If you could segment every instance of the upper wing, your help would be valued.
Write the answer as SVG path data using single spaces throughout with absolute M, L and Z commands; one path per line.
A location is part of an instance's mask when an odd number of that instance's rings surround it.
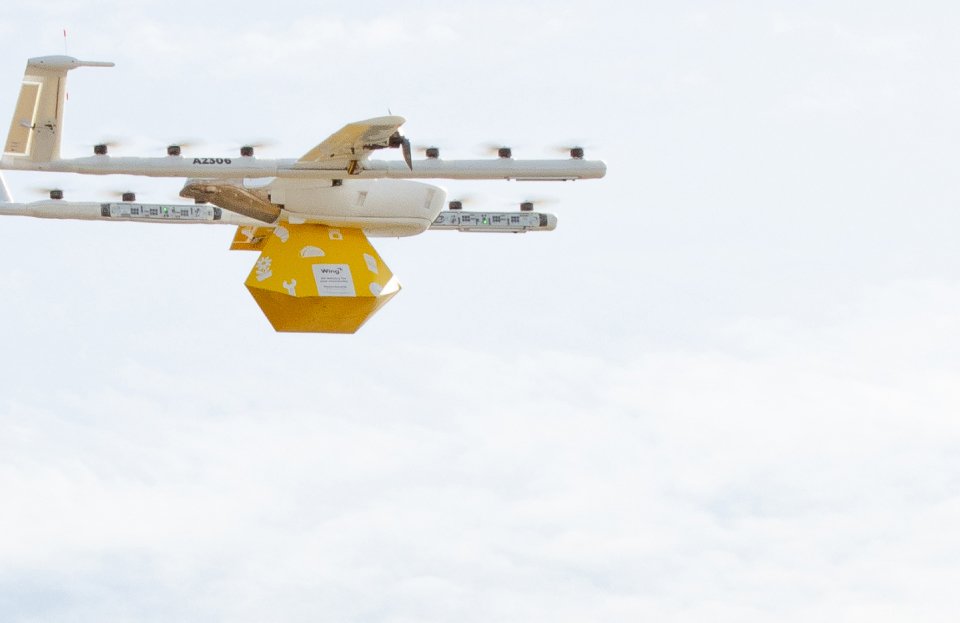
M 299 163 L 315 163 L 336 161 L 365 160 L 371 151 L 391 146 L 391 138 L 406 120 L 401 116 L 386 116 L 350 123 L 345 126 L 312 149 L 299 159 Z

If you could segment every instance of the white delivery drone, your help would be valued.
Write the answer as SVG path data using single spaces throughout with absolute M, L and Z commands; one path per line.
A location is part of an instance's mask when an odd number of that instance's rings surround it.
M 532 203 L 522 203 L 520 212 L 466 212 L 456 200 L 446 206 L 446 190 L 414 179 L 535 180 L 561 181 L 604 177 L 605 163 L 585 160 L 582 147 L 571 148 L 569 160 L 515 160 L 507 146 L 498 149 L 498 159 L 442 161 L 437 148 L 427 148 L 425 159 L 413 160 L 409 140 L 398 131 L 405 119 L 395 115 L 350 123 L 296 160 L 255 158 L 253 146 L 241 148 L 239 157 L 183 157 L 179 145 L 169 145 L 166 157 L 112 157 L 106 144 L 96 145 L 92 156 L 66 159 L 59 157 L 67 71 L 80 67 L 112 67 L 113 63 L 80 61 L 67 55 L 29 58 L 0 165 L 0 169 L 187 178 L 179 194 L 194 203 L 172 204 L 139 204 L 133 193 L 125 193 L 120 203 L 64 201 L 62 190 L 51 190 L 49 200 L 15 204 L 0 177 L 0 214 L 46 218 L 164 223 L 219 223 L 238 227 L 230 249 L 260 251 L 260 255 L 245 284 L 277 331 L 353 333 L 400 289 L 395 278 L 368 241 L 366 236 L 412 236 L 433 228 L 471 232 L 522 232 L 555 229 L 555 216 L 534 212 Z M 370 160 L 371 153 L 384 148 L 401 148 L 404 162 Z M 246 181 L 259 178 L 270 180 L 265 185 L 249 186 Z

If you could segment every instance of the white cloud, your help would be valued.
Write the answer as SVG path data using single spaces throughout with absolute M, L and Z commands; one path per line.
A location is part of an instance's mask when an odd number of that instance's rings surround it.
M 960 298 L 956 284 L 928 283 L 878 288 L 819 329 L 758 321 L 731 329 L 727 336 L 743 354 L 697 351 L 646 352 L 622 361 L 552 352 L 528 353 L 516 359 L 482 351 L 447 351 L 469 374 L 419 376 L 410 370 L 434 370 L 436 347 L 406 345 L 375 360 L 343 362 L 355 375 L 332 375 L 326 366 L 311 366 L 309 350 L 287 347 L 284 370 L 225 361 L 211 388 L 208 372 L 121 361 L 100 387 L 7 401 L 2 417 L 0 475 L 8 512 L 0 517 L 4 586 L 56 592 L 52 614 L 86 620 L 112 615 L 115 589 L 132 598 L 131 613 L 161 603 L 157 615 L 197 621 L 209 618 L 311 620 L 319 610 L 337 619 L 444 620 L 457 616 L 487 620 L 633 620 L 650 616 L 688 618 L 715 612 L 721 620 L 815 619 L 838 611 L 884 617 L 936 615 L 951 600 L 958 514 L 955 446 L 960 436 L 956 367 L 940 355 L 955 348 L 960 323 L 934 310 Z

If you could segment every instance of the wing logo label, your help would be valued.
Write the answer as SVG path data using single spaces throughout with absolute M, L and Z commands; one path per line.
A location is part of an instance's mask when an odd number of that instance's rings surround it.
M 318 296 L 356 297 L 356 293 L 352 275 L 349 264 L 314 264 L 312 268 L 316 282 Z

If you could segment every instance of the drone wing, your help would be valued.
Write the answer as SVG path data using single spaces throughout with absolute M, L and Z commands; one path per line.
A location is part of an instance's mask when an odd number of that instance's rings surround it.
M 312 149 L 299 159 L 297 165 L 304 166 L 319 163 L 341 164 L 345 165 L 351 161 L 361 161 L 367 159 L 372 151 L 392 146 L 391 140 L 397 133 L 398 129 L 406 120 L 401 116 L 384 116 L 350 123 L 345 126 Z

